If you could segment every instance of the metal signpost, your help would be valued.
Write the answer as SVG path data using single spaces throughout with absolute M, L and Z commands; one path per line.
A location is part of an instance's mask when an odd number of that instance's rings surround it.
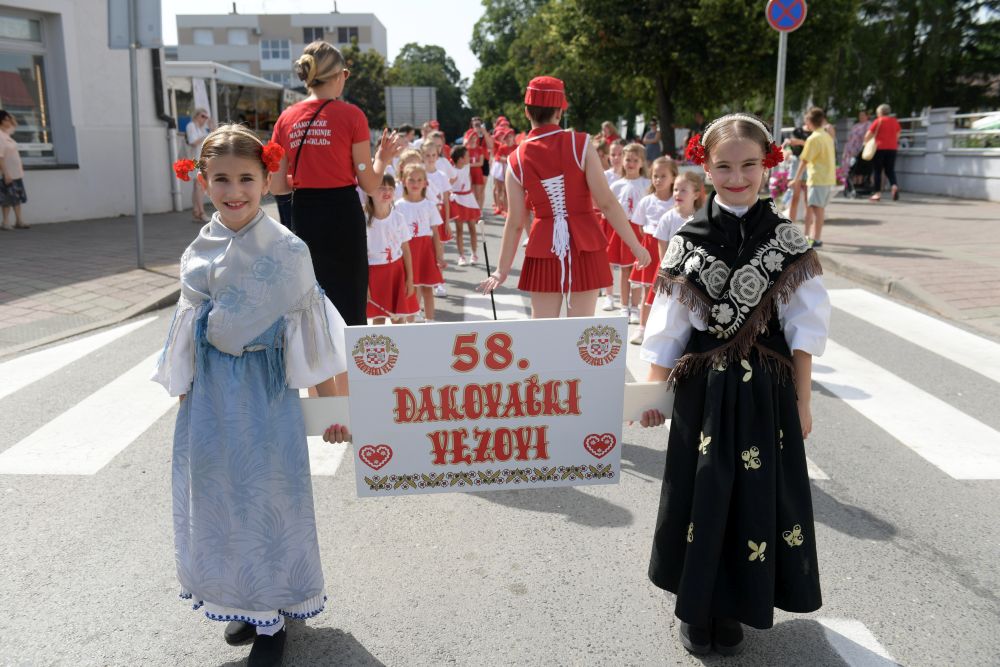
M 160 0 L 108 0 L 109 49 L 129 49 L 134 185 L 134 195 L 136 228 L 137 262 L 138 268 L 144 268 L 143 241 L 143 213 L 139 127 L 137 49 L 142 48 L 159 48 L 163 46 L 162 37 L 162 22 Z
M 780 144 L 783 112 L 788 33 L 794 31 L 802 25 L 806 17 L 807 7 L 805 0 L 768 0 L 765 10 L 766 18 L 770 26 L 779 32 L 779 42 L 773 134 L 776 142 Z

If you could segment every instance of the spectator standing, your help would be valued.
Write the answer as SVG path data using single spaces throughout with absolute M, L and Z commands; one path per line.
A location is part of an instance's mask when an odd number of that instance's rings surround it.
M 873 161 L 875 193 L 869 198 L 873 201 L 880 201 L 882 186 L 882 172 L 884 171 L 891 185 L 892 200 L 899 200 L 899 190 L 895 170 L 895 162 L 898 149 L 898 143 L 901 127 L 897 119 L 891 115 L 891 109 L 889 105 L 883 103 L 876 108 L 877 119 L 870 126 L 864 137 L 865 143 L 874 135 L 876 142 L 876 151 Z
M 645 147 L 647 163 L 650 163 L 662 155 L 661 133 L 658 126 L 658 122 L 655 118 L 650 121 L 649 129 L 642 138 L 642 142 Z
M 857 157 L 861 151 L 865 142 L 864 138 L 871 124 L 869 118 L 868 112 L 863 109 L 858 114 L 858 121 L 852 125 L 849 131 L 847 141 L 843 150 L 841 164 L 847 167 L 851 167 L 851 160 Z
M 614 125 L 609 121 L 603 121 L 601 127 L 601 136 L 606 144 L 611 145 L 615 140 L 620 139 L 620 137 L 617 132 Z
M 203 108 L 197 108 L 194 113 L 186 128 L 186 141 L 190 155 L 196 160 L 200 154 L 202 144 L 211 131 L 209 113 Z M 209 221 L 205 212 L 204 205 L 204 190 L 197 179 L 192 179 L 193 184 L 192 201 L 193 206 L 192 213 L 192 221 L 201 224 Z
M 13 228 L 22 229 L 27 229 L 31 227 L 23 222 L 21 214 L 21 205 L 27 202 L 27 198 L 23 180 L 24 172 L 17 144 L 12 136 L 17 124 L 16 118 L 9 112 L 5 110 L 0 110 L 0 173 L 0 207 L 2 207 L 2 225 L 0 229 L 7 231 L 12 229 L 8 222 L 10 209 L 13 208 L 15 215 L 15 223 Z
M 808 211 L 805 224 L 805 231 L 810 247 L 818 248 L 822 246 L 821 236 L 825 210 L 836 182 L 835 143 L 826 128 L 826 119 L 825 112 L 816 106 L 807 111 L 805 126 L 811 134 L 806 141 L 799 160 L 798 169 L 789 186 L 796 187 L 801 181 L 803 173 L 808 168 L 807 184 L 808 188 L 807 201 Z

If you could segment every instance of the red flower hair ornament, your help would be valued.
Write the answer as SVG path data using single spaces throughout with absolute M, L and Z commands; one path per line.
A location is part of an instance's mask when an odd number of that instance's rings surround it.
M 685 151 L 685 155 L 686 159 L 698 165 L 704 164 L 706 159 L 704 147 L 701 142 L 701 133 L 692 136 L 687 145 Z
M 773 140 L 771 133 L 761 120 L 748 114 L 738 113 L 721 117 L 709 124 L 704 133 L 705 136 L 723 121 L 738 120 L 748 122 L 758 127 L 765 135 L 769 144 L 768 150 L 762 161 L 763 167 L 769 169 L 781 164 L 784 160 L 784 155 L 782 150 Z M 706 160 L 705 148 L 702 139 L 704 134 L 695 134 L 689 141 L 685 150 L 686 159 L 698 165 L 704 164 Z
M 769 169 L 781 164 L 785 158 L 782 150 L 776 143 L 772 142 L 768 152 L 763 161 L 763 166 Z
M 194 160 L 188 159 L 180 159 L 174 162 L 173 167 L 174 172 L 177 178 L 186 182 L 191 180 L 190 173 L 197 169 L 197 164 Z
M 285 152 L 283 147 L 270 140 L 268 143 L 263 146 L 262 151 L 261 158 L 268 172 L 274 173 L 280 168 L 280 164 Z

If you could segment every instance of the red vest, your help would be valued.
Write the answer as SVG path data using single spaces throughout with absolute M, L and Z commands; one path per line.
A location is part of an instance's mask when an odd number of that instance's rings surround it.
M 554 124 L 534 128 L 526 139 L 507 159 L 513 175 L 524 188 L 529 206 L 534 212 L 534 219 L 530 228 L 528 245 L 524 255 L 531 257 L 551 257 L 554 215 L 553 206 L 561 193 L 570 233 L 570 247 L 572 251 L 592 252 L 606 247 L 607 242 L 593 209 L 593 204 L 586 178 L 584 159 L 589 140 L 588 135 L 560 128 Z M 561 184 L 554 183 L 561 174 Z

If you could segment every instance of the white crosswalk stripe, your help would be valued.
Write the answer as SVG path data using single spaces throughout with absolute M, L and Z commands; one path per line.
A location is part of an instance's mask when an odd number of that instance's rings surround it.
M 36 352 L 24 355 L 0 364 L 0 399 L 12 394 L 23 388 L 51 374 L 138 329 L 155 320 L 155 316 L 142 319 L 70 342 L 58 345 Z
M 825 638 L 846 664 L 852 667 L 890 667 L 898 664 L 863 623 L 854 619 L 834 618 L 818 618 L 818 622 L 823 628 Z

